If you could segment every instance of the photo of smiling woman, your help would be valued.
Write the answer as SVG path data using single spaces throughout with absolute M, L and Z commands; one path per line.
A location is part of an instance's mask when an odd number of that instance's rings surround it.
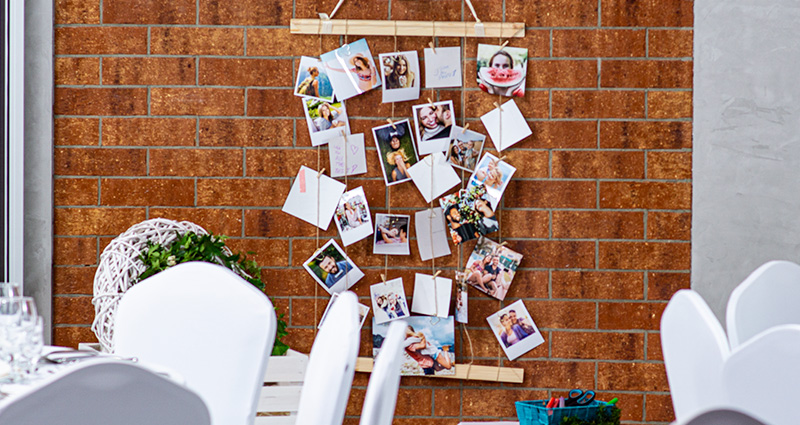
M 452 116 L 453 106 L 453 101 L 444 101 L 440 102 L 430 103 L 419 105 L 415 105 L 413 109 L 418 146 L 420 155 L 426 155 L 435 152 L 445 152 L 449 145 L 452 135 L 454 129 Z
M 412 180 L 406 170 L 419 161 L 415 150 L 409 120 L 404 120 L 373 128 L 373 134 L 378 152 L 381 166 L 387 186 Z
M 382 67 L 383 89 L 383 103 L 404 101 L 418 99 L 420 91 L 420 85 L 418 56 L 416 51 L 408 51 L 406 52 L 398 52 L 379 55 L 379 61 Z

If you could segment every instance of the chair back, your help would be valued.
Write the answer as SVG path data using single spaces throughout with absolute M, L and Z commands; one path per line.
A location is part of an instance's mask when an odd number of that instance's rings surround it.
M 728 337 L 732 351 L 748 340 L 763 331 L 777 325 L 786 324 L 800 324 L 800 265 L 787 261 L 769 261 L 754 271 L 739 285 L 732 292 L 727 305 L 726 317 Z
M 676 425 L 768 425 L 763 422 L 754 418 L 751 416 L 734 408 L 716 408 L 700 413 L 684 422 L 676 422 Z
M 333 304 L 320 328 L 312 347 L 299 404 L 296 425 L 342 425 L 354 375 L 360 339 L 360 328 L 357 297 L 351 292 L 343 292 Z
M 403 359 L 405 335 L 408 324 L 400 319 L 391 323 L 376 359 L 369 381 L 360 420 L 360 425 L 391 425 L 393 420 L 399 387 L 401 366 Z
M 681 421 L 701 411 L 720 406 L 724 403 L 721 377 L 723 364 L 730 353 L 727 340 L 721 325 L 701 296 L 693 290 L 680 290 L 674 294 L 664 311 L 661 320 L 661 338 L 662 350 L 676 418 Z
M 774 327 L 752 338 L 731 353 L 723 368 L 723 382 L 726 398 L 729 404 L 770 425 L 796 425 L 800 420 L 798 410 L 796 393 L 800 379 L 800 325 L 791 324 Z
M 197 394 L 186 388 L 132 363 L 98 360 L 78 365 L 68 372 L 31 390 L 13 401 L 0 411 L 0 423 L 7 425 L 54 424 L 65 425 L 140 425 L 144 424 L 175 425 L 191 424 L 196 425 L 207 425 L 211 424 L 209 413 L 203 401 Z
M 253 423 L 267 362 L 273 346 L 277 323 L 273 307 L 267 296 L 233 272 L 219 265 L 203 262 L 189 262 L 172 267 L 139 283 L 127 291 L 120 301 L 115 320 L 114 344 L 116 353 L 125 356 L 134 356 L 147 363 L 160 364 L 175 371 L 185 378 L 187 386 L 197 392 L 207 403 L 213 425 L 248 425 Z

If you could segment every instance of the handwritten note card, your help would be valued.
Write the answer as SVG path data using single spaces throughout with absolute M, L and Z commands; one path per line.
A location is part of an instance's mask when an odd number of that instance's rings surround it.
M 440 47 L 435 49 L 435 54 L 431 48 L 424 49 L 424 53 L 426 82 L 426 88 L 461 87 L 462 83 L 461 52 L 461 47 Z
M 329 139 L 329 155 L 331 171 L 331 177 L 339 177 L 347 175 L 352 175 L 363 174 L 367 172 L 364 134 L 353 134 L 345 136 L 340 136 Z

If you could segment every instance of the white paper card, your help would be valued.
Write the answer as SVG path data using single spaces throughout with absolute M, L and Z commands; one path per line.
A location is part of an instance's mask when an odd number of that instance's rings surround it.
M 513 99 L 502 105 L 502 112 L 497 108 L 480 117 L 496 149 L 501 151 L 513 145 L 532 134 L 530 127 Z M 499 139 L 502 133 L 502 140 Z M 502 123 L 502 132 L 501 129 L 501 121 Z
M 436 208 L 423 210 L 415 213 L 415 222 L 418 248 L 420 255 L 422 261 L 427 261 L 431 259 L 449 255 L 451 253 L 448 242 L 448 235 L 441 207 Z
M 429 48 L 425 48 L 424 53 L 426 82 L 426 88 L 458 87 L 462 87 L 461 47 L 442 47 L 436 48 L 436 54 Z
M 344 184 L 323 174 L 318 176 L 318 171 L 302 165 L 281 211 L 285 212 L 322 229 L 326 231 L 345 189 Z
M 332 138 L 328 140 L 329 148 L 329 155 L 331 171 L 331 177 L 341 177 L 345 175 L 352 175 L 363 174 L 367 172 L 367 167 L 365 149 L 365 143 L 364 134 L 360 133 Z
M 437 198 L 461 182 L 460 178 L 452 166 L 446 159 L 443 153 L 437 152 L 424 158 L 408 169 L 408 172 L 418 189 L 428 203 Z
M 415 276 L 415 282 L 411 312 L 426 315 L 442 317 L 448 317 L 451 296 L 452 284 L 452 280 L 447 278 L 439 277 L 434 278 L 430 275 L 417 273 Z

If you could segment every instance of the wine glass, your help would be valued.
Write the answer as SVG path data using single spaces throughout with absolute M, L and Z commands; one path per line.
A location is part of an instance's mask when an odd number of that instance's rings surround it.
M 22 297 L 22 293 L 21 284 L 14 282 L 0 282 L 0 298 L 9 298 Z
M 0 297 L 0 361 L 11 364 L 13 357 L 13 338 L 15 335 L 15 330 L 19 324 L 21 312 L 21 298 Z
M 35 326 L 39 318 L 36 307 L 35 302 L 32 297 L 20 297 L 16 298 L 11 298 L 12 308 L 17 311 L 16 322 L 5 329 L 8 335 L 10 354 L 10 359 L 11 373 L 10 378 L 11 382 L 19 382 L 23 380 L 25 371 L 27 367 L 26 358 L 24 354 L 25 347 L 31 333 L 35 331 Z
M 20 377 L 23 381 L 32 376 L 36 370 L 36 366 L 41 355 L 44 344 L 43 337 L 43 321 L 40 315 L 32 325 L 21 330 L 19 343 L 15 361 L 17 368 L 21 373 Z

